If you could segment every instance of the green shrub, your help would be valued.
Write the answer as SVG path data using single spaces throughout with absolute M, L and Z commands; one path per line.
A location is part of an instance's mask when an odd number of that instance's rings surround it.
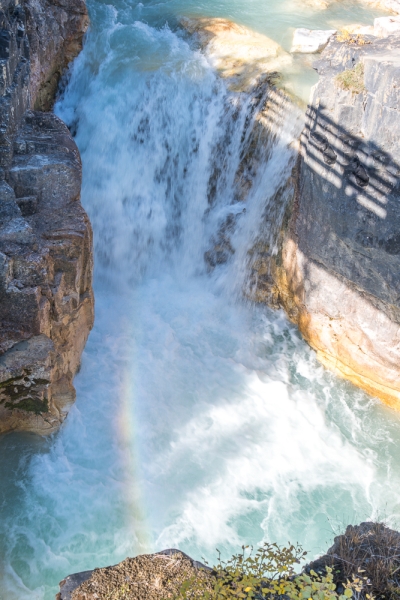
M 342 72 L 335 77 L 335 83 L 341 88 L 347 91 L 357 94 L 361 93 L 365 91 L 364 80 L 364 66 L 362 63 L 358 63 L 354 68 L 346 70 Z
M 233 556 L 229 561 L 222 561 L 219 554 L 218 565 L 209 573 L 209 577 L 204 578 L 204 570 L 201 577 L 194 576 L 182 585 L 178 599 L 191 599 L 202 598 L 206 600 L 263 599 L 273 599 L 279 596 L 283 596 L 285 600 L 349 600 L 355 591 L 357 596 L 363 591 L 366 598 L 372 600 L 372 596 L 366 593 L 367 587 L 367 580 L 360 575 L 347 582 L 343 587 L 343 594 L 338 594 L 334 580 L 333 568 L 325 567 L 325 573 L 321 574 L 311 570 L 309 574 L 305 573 L 297 574 L 295 568 L 306 555 L 301 546 L 280 547 L 276 544 L 266 543 L 253 554 L 246 556 L 247 547 L 242 546 L 242 553 Z
M 364 37 L 364 36 L 360 34 L 356 34 L 352 33 L 345 29 L 342 29 L 337 35 L 336 40 L 340 42 L 355 45 L 364 45 L 371 44 Z

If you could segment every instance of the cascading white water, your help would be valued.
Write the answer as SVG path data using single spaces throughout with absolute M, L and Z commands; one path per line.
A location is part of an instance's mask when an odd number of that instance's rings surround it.
M 193 555 L 214 560 L 216 546 L 226 555 L 243 543 L 300 541 L 313 555 L 325 549 L 340 526 L 368 518 L 386 517 L 393 525 L 399 512 L 399 472 L 400 424 L 398 415 L 326 372 L 283 314 L 244 301 L 238 292 L 245 283 L 248 252 L 261 233 L 267 207 L 291 166 L 295 154 L 290 146 L 300 125 L 296 115 L 275 126 L 275 142 L 255 174 L 246 204 L 238 199 L 236 177 L 255 112 L 251 97 L 230 93 L 179 29 L 165 24 L 167 14 L 179 14 L 179 3 L 132 5 L 123 0 L 113 7 L 98 1 L 91 5 L 92 29 L 56 111 L 75 130 L 84 165 L 82 199 L 94 227 L 96 267 L 96 323 L 83 357 L 82 370 L 76 380 L 78 399 L 61 431 L 47 440 L 28 435 L 8 435 L 0 439 L 4 459 L 0 464 L 0 599 L 53 599 L 59 580 L 69 573 L 114 563 L 129 555 L 176 546 Z M 229 217 L 236 227 L 229 240 L 234 254 L 211 272 L 204 259 Z

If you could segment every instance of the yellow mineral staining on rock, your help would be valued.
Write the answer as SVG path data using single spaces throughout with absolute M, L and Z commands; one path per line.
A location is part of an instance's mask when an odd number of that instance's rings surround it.
M 395 409 L 400 411 L 400 380 L 398 370 L 398 329 L 390 319 L 370 302 L 366 294 L 361 294 L 345 282 L 338 279 L 302 254 L 294 240 L 288 237 L 284 243 L 281 257 L 271 265 L 276 293 L 279 297 L 279 304 L 284 307 L 289 317 L 298 327 L 304 338 L 317 353 L 317 358 L 330 370 Z M 335 293 L 324 294 L 324 290 L 334 290 Z M 330 302 L 327 301 L 326 295 L 330 295 Z M 308 285 L 309 280 L 313 282 L 312 286 Z

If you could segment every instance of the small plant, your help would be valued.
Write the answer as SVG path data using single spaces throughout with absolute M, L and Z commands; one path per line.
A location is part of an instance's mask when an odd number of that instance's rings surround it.
M 370 44 L 370 42 L 365 39 L 363 35 L 359 34 L 354 34 L 343 28 L 337 35 L 336 40 L 342 43 L 346 43 L 354 45 L 358 45 L 362 46 L 363 45 Z
M 347 91 L 350 91 L 354 94 L 359 94 L 365 91 L 364 80 L 364 66 L 360 61 L 354 68 L 346 70 L 342 72 L 335 77 L 335 83 L 341 88 Z
M 218 564 L 212 571 L 209 578 L 205 579 L 194 576 L 182 585 L 178 599 L 232 600 L 237 599 L 257 600 L 272 599 L 281 596 L 286 600 L 350 600 L 354 592 L 358 595 L 366 589 L 367 581 L 360 575 L 343 585 L 342 594 L 337 593 L 332 568 L 327 566 L 324 573 L 318 573 L 312 570 L 308 573 L 296 574 L 295 566 L 303 560 L 307 553 L 298 545 L 291 545 L 287 547 L 280 547 L 276 544 L 266 543 L 253 554 L 246 555 L 248 547 L 243 546 L 240 554 L 235 555 L 228 561 L 222 561 L 219 553 Z M 367 595 L 368 600 L 373 600 L 372 595 Z

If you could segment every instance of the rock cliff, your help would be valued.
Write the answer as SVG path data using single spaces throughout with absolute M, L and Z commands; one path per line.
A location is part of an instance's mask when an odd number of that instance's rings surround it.
M 361 45 L 332 40 L 316 65 L 320 82 L 314 87 L 308 109 L 306 127 L 301 139 L 301 155 L 295 175 L 296 191 L 294 201 L 289 208 L 278 255 L 272 262 L 271 274 L 275 284 L 273 295 L 276 302 L 282 305 L 326 366 L 395 408 L 400 409 L 400 184 L 400 146 L 398 142 L 400 131 L 400 38 L 394 36 L 384 39 L 366 38 Z
M 0 317 L 0 433 L 11 430 L 26 430 L 45 433 L 54 431 L 63 420 L 75 396 L 72 380 L 79 366 L 81 354 L 93 321 L 93 297 L 91 285 L 92 263 L 92 234 L 89 221 L 80 203 L 81 167 L 79 152 L 66 126 L 53 114 L 45 111 L 50 109 L 59 78 L 68 63 L 79 51 L 88 20 L 84 2 L 80 0 L 27 0 L 20 3 L 9 0 L 1 0 L 0 7 Z

